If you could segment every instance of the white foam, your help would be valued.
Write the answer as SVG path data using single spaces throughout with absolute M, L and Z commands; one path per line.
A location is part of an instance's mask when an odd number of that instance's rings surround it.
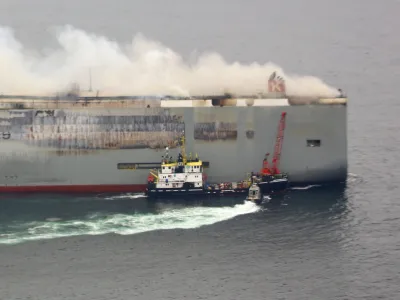
M 113 233 L 121 235 L 129 235 L 157 230 L 178 229 L 192 229 L 228 220 L 241 215 L 253 213 L 259 211 L 260 207 L 253 203 L 247 201 L 243 204 L 238 204 L 233 207 L 194 207 L 179 209 L 168 209 L 160 211 L 158 214 L 135 214 L 131 215 L 121 214 L 117 214 L 106 216 L 99 214 L 92 214 L 83 220 L 61 221 L 56 222 L 52 221 L 31 223 L 29 227 L 25 231 L 5 234 L 0 234 L 0 244 L 16 244 L 26 241 L 48 239 L 63 237 L 82 235 L 100 235 L 109 233 Z
M 136 194 L 127 193 L 127 194 L 120 195 L 116 195 L 108 197 L 105 197 L 104 200 L 109 200 L 126 199 L 132 199 L 145 198 L 147 197 L 144 193 Z
M 295 190 L 307 190 L 315 187 L 319 187 L 321 185 L 307 185 L 309 186 L 301 187 L 293 187 L 290 189 Z

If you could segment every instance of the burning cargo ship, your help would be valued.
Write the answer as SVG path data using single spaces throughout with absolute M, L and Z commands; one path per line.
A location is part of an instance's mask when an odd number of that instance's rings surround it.
M 273 73 L 268 80 L 266 93 L 253 96 L 235 96 L 227 94 L 219 96 L 180 97 L 124 96 L 118 97 L 69 95 L 54 97 L 15 96 L 0 95 L 0 192 L 141 192 L 145 190 L 148 170 L 159 165 L 160 150 L 178 148 L 176 142 L 184 130 L 188 151 L 199 154 L 205 159 L 209 182 L 238 181 L 247 172 L 259 169 L 259 163 L 267 152 L 272 152 L 274 144 L 277 124 L 282 111 L 286 111 L 288 115 L 285 132 L 285 140 L 281 155 L 281 170 L 289 174 L 292 185 L 314 184 L 345 181 L 347 176 L 347 98 L 342 95 L 336 98 L 322 99 L 317 97 L 301 100 L 285 96 L 285 81 Z

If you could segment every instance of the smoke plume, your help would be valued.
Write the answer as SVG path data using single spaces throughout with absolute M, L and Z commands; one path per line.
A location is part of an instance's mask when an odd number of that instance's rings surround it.
M 315 96 L 328 97 L 338 95 L 337 90 L 329 86 L 317 78 L 308 76 L 304 77 L 286 75 L 281 68 L 273 63 L 261 64 L 255 62 L 251 64 L 227 63 L 222 56 L 216 53 L 207 53 L 202 55 L 193 63 L 186 63 L 180 55 L 160 43 L 148 39 L 140 34 L 136 35 L 131 44 L 122 46 L 104 37 L 88 33 L 70 26 L 66 26 L 59 30 L 56 37 L 60 48 L 40 55 L 32 53 L 16 40 L 11 29 L 0 27 L 0 94 L 53 94 L 65 90 L 73 83 L 77 83 L 83 91 L 89 89 L 89 79 L 91 74 L 93 90 L 99 91 L 99 95 L 153 95 L 162 94 L 187 96 L 192 95 L 207 95 L 228 92 L 235 94 L 250 95 L 267 91 L 267 79 L 274 70 L 286 80 L 286 94 L 300 97 Z

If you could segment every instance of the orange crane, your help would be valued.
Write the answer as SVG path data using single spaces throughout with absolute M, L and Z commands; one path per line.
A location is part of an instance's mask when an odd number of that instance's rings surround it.
M 263 166 L 261 170 L 261 175 L 271 175 L 280 174 L 279 165 L 282 146 L 284 134 L 285 124 L 286 112 L 282 112 L 281 117 L 278 128 L 275 145 L 273 158 L 272 163 L 272 167 L 270 167 L 268 161 L 269 153 L 266 154 L 265 157 L 263 161 Z

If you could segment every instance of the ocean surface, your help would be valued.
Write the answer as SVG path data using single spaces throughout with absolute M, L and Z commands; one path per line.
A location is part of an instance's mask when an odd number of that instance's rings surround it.
M 236 198 L 190 202 L 149 202 L 140 195 L 0 195 L 0 299 L 245 299 L 374 299 L 399 299 L 400 291 L 400 183 L 399 121 L 400 107 L 397 91 L 400 76 L 399 1 L 345 0 L 263 1 L 259 0 L 167 1 L 87 0 L 83 1 L 37 0 L 28 3 L 21 0 L 0 0 L 0 25 L 13 29 L 18 43 L 12 43 L 13 47 L 32 53 L 58 47 L 53 35 L 55 26 L 71 25 L 86 33 L 104 36 L 121 44 L 130 43 L 134 35 L 140 33 L 169 47 L 189 61 L 195 53 L 215 51 L 221 54 L 227 62 L 258 63 L 274 62 L 289 73 L 317 76 L 330 85 L 342 88 L 349 97 L 348 126 L 349 179 L 345 185 L 325 187 L 315 186 L 291 190 L 281 202 L 268 204 L 258 207 Z M 3 33 L 0 37 L 0 50 L 11 42 Z M 70 44 L 67 51 L 75 52 Z

